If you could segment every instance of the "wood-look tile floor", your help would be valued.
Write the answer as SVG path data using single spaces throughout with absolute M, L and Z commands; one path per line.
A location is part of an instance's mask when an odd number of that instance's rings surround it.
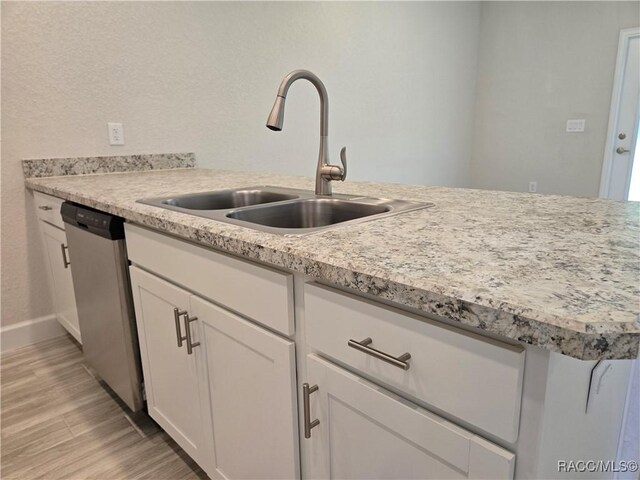
M 136 429 L 125 415 L 125 407 L 84 367 L 81 349 L 71 337 L 60 337 L 2 355 L 0 361 L 1 428 L 0 459 L 0 478 L 25 480 L 38 479 L 108 480 L 125 479 L 206 479 L 204 472 L 156 425 L 144 415 L 136 419 Z

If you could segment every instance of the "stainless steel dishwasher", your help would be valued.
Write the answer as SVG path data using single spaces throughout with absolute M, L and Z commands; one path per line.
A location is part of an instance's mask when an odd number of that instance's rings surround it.
M 64 221 L 76 300 L 85 361 L 97 374 L 135 413 L 143 408 L 142 378 L 135 317 L 131 293 L 124 233 L 123 219 L 106 213 L 65 201 L 60 209 Z

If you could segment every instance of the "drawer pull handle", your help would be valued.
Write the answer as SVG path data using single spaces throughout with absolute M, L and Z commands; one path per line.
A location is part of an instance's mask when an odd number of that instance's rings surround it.
M 192 342 L 192 335 L 190 323 L 199 319 L 196 317 L 190 317 L 187 312 L 184 318 L 186 337 L 187 352 L 190 356 L 193 352 L 193 348 L 199 346 L 201 342 Z
M 38 207 L 38 208 L 44 211 L 49 211 L 53 209 L 53 207 L 46 205 L 42 205 Z
M 304 435 L 305 439 L 311 438 L 311 432 L 312 428 L 316 427 L 320 423 L 319 418 L 311 421 L 310 408 L 310 394 L 315 392 L 319 389 L 318 385 L 309 386 L 309 383 L 303 383 L 303 397 L 304 419 Z
M 182 342 L 188 338 L 186 336 L 182 336 L 180 324 L 180 316 L 187 315 L 187 312 L 176 307 L 174 310 L 174 317 L 175 325 L 177 340 L 177 346 L 182 348 Z
M 372 339 L 368 337 L 359 342 L 355 340 L 351 339 L 348 342 L 348 346 L 381 360 L 406 371 L 410 368 L 408 361 L 411 357 L 410 353 L 404 353 L 398 357 L 394 357 L 386 353 L 371 347 Z
M 67 269 L 69 267 L 70 263 L 67 257 L 66 251 L 68 250 L 68 246 L 64 244 L 61 244 L 61 249 L 63 264 L 65 269 Z

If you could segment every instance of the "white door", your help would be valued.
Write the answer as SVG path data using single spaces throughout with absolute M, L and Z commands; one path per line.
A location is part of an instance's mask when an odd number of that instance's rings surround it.
M 299 460 L 294 342 L 280 337 L 219 307 L 194 296 L 191 300 L 192 310 L 202 324 L 202 341 L 205 352 L 210 392 L 214 436 L 216 471 L 217 475 L 232 479 L 258 478 L 271 479 L 288 479 L 299 478 Z
M 314 355 L 308 355 L 308 373 L 310 385 L 319 387 L 309 397 L 310 416 L 308 420 L 320 420 L 311 430 L 311 436 L 308 440 L 309 478 L 360 479 L 417 479 L 480 478 L 502 479 L 513 477 L 515 455 L 361 378 Z
M 640 162 L 635 162 L 639 122 L 640 92 L 640 28 L 621 30 L 616 66 L 608 131 L 604 157 L 600 191 L 600 196 L 617 200 L 627 200 L 640 201 Z
M 210 468 L 214 454 L 212 442 L 211 423 L 207 406 L 209 402 L 201 347 L 196 347 L 188 354 L 185 339 L 178 347 L 178 339 L 186 336 L 186 316 L 181 314 L 175 322 L 174 308 L 185 311 L 192 317 L 190 309 L 190 294 L 176 286 L 135 267 L 130 267 L 130 273 L 135 309 L 148 410 L 150 416 L 206 471 Z M 199 322 L 195 321 L 188 325 L 192 333 L 192 342 L 196 343 L 200 339 Z
M 66 237 L 64 231 L 45 222 L 39 221 L 50 273 L 54 305 L 56 316 L 61 325 L 81 343 L 81 338 L 72 277 L 70 260 Z

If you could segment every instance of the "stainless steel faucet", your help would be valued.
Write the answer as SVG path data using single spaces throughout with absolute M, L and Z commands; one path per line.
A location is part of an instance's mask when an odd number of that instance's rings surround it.
M 340 156 L 342 166 L 329 164 L 328 145 L 328 96 L 325 86 L 316 75 L 309 71 L 300 69 L 290 72 L 281 82 L 274 105 L 269 115 L 266 125 L 270 130 L 281 131 L 283 126 L 286 95 L 291 85 L 298 79 L 305 79 L 311 82 L 316 88 L 320 97 L 320 145 L 317 165 L 315 195 L 332 195 L 331 180 L 345 181 L 347 173 L 346 146 L 341 149 Z

